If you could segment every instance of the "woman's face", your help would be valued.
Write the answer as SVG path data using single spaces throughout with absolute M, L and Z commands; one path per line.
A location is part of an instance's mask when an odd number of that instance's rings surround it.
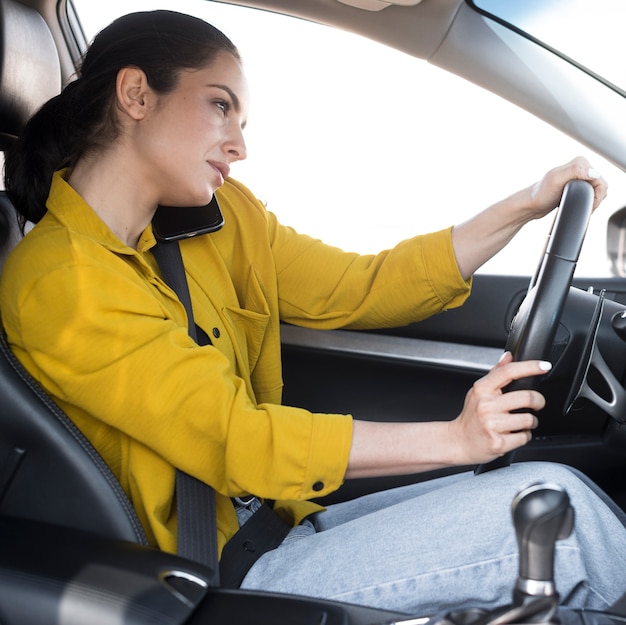
M 249 98 L 247 82 L 239 61 L 228 52 L 220 52 L 208 67 L 197 70 L 183 70 L 174 91 L 159 98 L 134 135 L 141 157 L 141 178 L 146 180 L 156 192 L 158 204 L 177 206 L 198 206 L 208 203 L 216 189 L 220 187 L 229 173 L 231 164 L 246 157 L 246 148 L 242 133 L 248 114 Z

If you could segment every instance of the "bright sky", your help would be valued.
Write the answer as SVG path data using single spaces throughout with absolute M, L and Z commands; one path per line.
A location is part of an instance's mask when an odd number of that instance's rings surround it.
M 249 160 L 235 165 L 232 174 L 250 187 L 284 223 L 343 248 L 361 252 L 376 252 L 414 234 L 442 228 L 462 220 L 495 201 L 536 180 L 550 168 L 583 153 L 612 185 L 611 196 L 591 223 L 579 265 L 579 274 L 607 275 L 607 264 L 599 250 L 604 249 L 606 220 L 613 211 L 626 205 L 626 176 L 616 168 L 532 116 L 497 97 L 428 64 L 354 36 L 346 46 L 345 34 L 300 21 L 255 11 L 253 16 L 237 8 L 194 0 L 176 0 L 176 11 L 199 14 L 199 6 L 206 7 L 200 15 L 223 30 L 238 46 L 244 59 L 253 97 L 251 115 L 246 132 Z M 531 225 L 483 270 L 498 273 L 533 273 L 550 223 L 546 220 Z M 74 0 L 89 36 L 122 13 L 149 8 L 173 8 L 172 0 L 112 0 L 94 5 L 91 0 Z M 292 52 L 299 49 L 307 51 L 302 56 Z M 288 28 L 276 29 L 287 20 Z
M 616 47 L 607 43 L 618 43 L 623 53 L 624 25 L 626 18 L 626 3 L 622 0 L 531 0 L 478 0 L 477 5 L 520 26 L 527 32 L 580 62 L 589 69 L 598 73 L 623 89 L 626 89 L 626 65 L 622 54 L 615 54 Z M 567 16 L 564 20 L 564 11 Z

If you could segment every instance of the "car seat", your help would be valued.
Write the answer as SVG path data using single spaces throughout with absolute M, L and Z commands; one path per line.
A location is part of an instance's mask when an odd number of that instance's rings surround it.
M 84 436 L 23 368 L 11 352 L 2 330 L 0 338 L 0 515 L 45 522 L 91 532 L 109 538 L 147 544 L 146 535 L 127 497 L 111 471 Z M 3 0 L 0 4 L 0 149 L 5 150 L 31 116 L 44 102 L 61 90 L 61 68 L 53 37 L 41 15 L 33 8 L 12 0 Z M 0 269 L 8 253 L 20 237 L 15 213 L 4 191 L 0 191 Z

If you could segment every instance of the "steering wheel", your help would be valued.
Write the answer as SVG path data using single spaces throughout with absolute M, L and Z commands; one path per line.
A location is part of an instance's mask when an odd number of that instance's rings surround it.
M 528 291 L 511 324 L 505 348 L 511 352 L 515 361 L 538 359 L 545 360 L 549 355 L 560 320 L 593 207 L 594 191 L 590 183 L 580 180 L 572 180 L 565 186 L 559 207 L 538 268 L 530 283 Z M 511 464 L 514 454 L 512 450 L 497 459 L 478 466 L 474 472 L 478 474 Z M 522 389 L 536 389 L 542 376 L 534 376 L 514 381 L 503 390 L 507 391 Z

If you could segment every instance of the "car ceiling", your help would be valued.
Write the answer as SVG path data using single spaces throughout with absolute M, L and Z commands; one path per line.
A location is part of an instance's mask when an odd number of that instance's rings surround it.
M 335 0 L 218 0 L 223 3 L 257 8 L 295 16 L 351 31 L 386 44 L 459 75 L 493 92 L 525 109 L 571 136 L 626 171 L 626 99 L 592 77 L 570 66 L 567 62 L 518 34 L 472 10 L 464 0 L 423 0 L 412 6 L 389 6 L 377 11 L 361 9 Z M 22 0 L 40 11 L 49 23 L 57 21 L 56 0 Z M 67 78 L 72 70 L 70 57 L 61 60 Z M 56 38 L 61 33 L 56 25 L 51 27 Z M 367 0 L 346 0 L 359 3 Z M 387 0 L 405 2 L 418 0 Z M 462 102 L 458 110 L 462 114 Z

